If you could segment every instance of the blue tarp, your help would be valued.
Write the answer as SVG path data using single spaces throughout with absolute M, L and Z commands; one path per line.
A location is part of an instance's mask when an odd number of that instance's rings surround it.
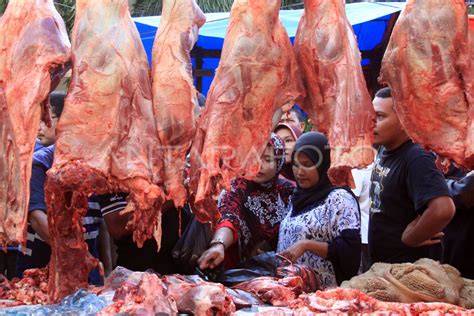
M 358 40 L 359 47 L 361 51 L 370 51 L 380 43 L 385 33 L 388 22 L 392 14 L 398 12 L 404 7 L 405 3 L 401 2 L 379 2 L 371 3 L 367 2 L 346 4 L 346 10 L 347 16 L 353 28 Z M 221 50 L 229 21 L 229 12 L 225 13 L 214 13 L 206 14 L 207 20 L 206 24 L 200 29 L 198 42 L 195 46 L 208 50 Z M 136 25 L 150 62 L 151 62 L 152 48 L 157 28 L 159 25 L 160 16 L 152 16 L 150 17 L 138 17 L 133 19 Z M 280 18 L 287 31 L 292 42 L 293 42 L 299 22 L 304 10 L 280 10 Z M 218 67 L 219 58 L 204 58 L 202 68 L 215 70 Z M 206 94 L 214 77 L 202 77 L 202 92 Z M 368 65 L 371 61 L 367 59 L 362 61 L 362 65 Z

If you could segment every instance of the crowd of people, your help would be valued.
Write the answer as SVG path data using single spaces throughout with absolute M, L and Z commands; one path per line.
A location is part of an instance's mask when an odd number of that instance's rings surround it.
M 219 267 L 232 268 L 244 260 L 263 252 L 274 251 L 291 261 L 312 267 L 316 272 L 323 287 L 335 287 L 359 273 L 365 272 L 375 262 L 398 263 L 415 261 L 421 258 L 430 258 L 455 266 L 464 277 L 474 279 L 474 256 L 471 251 L 474 240 L 474 173 L 453 167 L 445 175 L 436 167 L 434 154 L 413 143 L 403 129 L 394 110 L 390 88 L 383 88 L 376 93 L 373 104 L 376 115 L 376 126 L 374 132 L 374 163 L 363 170 L 353 170 L 356 188 L 334 186 L 329 180 L 327 173 L 331 163 L 329 141 L 324 135 L 311 129 L 301 110 L 296 107 L 283 115 L 280 122 L 275 128 L 261 157 L 261 170 L 253 180 L 234 178 L 229 191 L 223 191 L 216 202 L 221 215 L 208 246 L 196 263 L 201 272 Z M 141 249 L 134 244 L 131 231 L 126 227 L 130 214 L 120 213 L 127 205 L 127 194 L 119 193 L 90 197 L 89 210 L 83 220 L 85 231 L 84 237 L 91 253 L 101 261 L 107 274 L 118 265 L 137 271 L 152 269 L 161 274 L 182 273 L 183 269 L 173 261 L 171 252 L 192 216 L 192 207 L 188 205 L 178 213 L 170 200 L 164 206 L 162 223 L 163 235 L 161 248 L 158 253 L 155 240 L 148 240 Z M 10 249 L 8 254 L 19 252 L 14 272 L 7 275 L 20 277 L 25 269 L 47 266 L 50 254 L 46 204 L 44 194 L 44 186 L 47 170 L 51 167 L 54 153 L 55 127 L 64 106 L 64 93 L 54 93 L 50 96 L 52 127 L 40 124 L 38 136 L 40 142 L 34 152 L 28 220 L 28 240 L 26 249 Z M 99 284 L 103 281 L 96 270 L 90 274 L 90 283 Z

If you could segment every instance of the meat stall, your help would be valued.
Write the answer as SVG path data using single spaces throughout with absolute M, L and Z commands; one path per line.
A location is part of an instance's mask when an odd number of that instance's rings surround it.
M 232 282 L 223 276 L 211 280 L 208 275 L 158 275 L 152 272 L 137 272 L 118 267 L 106 279 L 103 288 L 87 285 L 87 275 L 100 263 L 87 252 L 80 220 L 85 213 L 89 195 L 120 191 L 129 193 L 127 212 L 132 214 L 128 225 L 138 246 L 151 237 L 161 242 L 161 207 L 166 200 L 172 200 L 178 208 L 190 199 L 199 221 L 215 223 L 219 218 L 214 198 L 236 175 L 251 179 L 259 171 L 258 163 L 243 156 L 254 149 L 259 158 L 277 118 L 296 104 L 300 104 L 340 150 L 330 171 L 331 181 L 340 185 L 354 185 L 349 170 L 366 166 L 372 162 L 364 149 L 371 147 L 374 114 L 370 104 L 370 90 L 375 88 L 373 76 L 382 64 L 372 62 L 370 52 L 360 55 L 354 29 L 364 34 L 354 21 L 352 28 L 347 17 L 344 2 L 306 1 L 305 18 L 300 19 L 302 12 L 293 12 L 300 24 L 294 50 L 289 35 L 280 19 L 280 1 L 235 0 L 222 45 L 210 52 L 200 48 L 207 35 L 197 37 L 199 28 L 205 26 L 205 16 L 193 0 L 166 0 L 153 48 L 152 72 L 147 61 L 147 43 L 140 35 L 129 13 L 127 1 L 97 1 L 77 0 L 75 24 L 69 41 L 64 25 L 51 0 L 11 0 L 0 22 L 0 46 L 0 105 L 2 109 L 2 162 L 0 196 L 0 242 L 26 245 L 28 187 L 35 132 L 31 127 L 38 125 L 41 115 L 47 123 L 45 99 L 65 71 L 72 68 L 72 75 L 63 116 L 59 122 L 54 163 L 48 174 L 46 189 L 52 255 L 48 268 L 26 270 L 23 279 L 10 281 L 0 275 L 0 315 L 22 314 L 82 313 L 104 315 L 126 314 L 271 315 L 382 313 L 405 315 L 474 313 L 474 282 L 462 278 L 454 268 L 426 259 L 418 262 L 395 265 L 375 264 L 370 271 L 332 289 L 319 287 L 317 271 L 297 263 L 276 266 L 265 275 Z M 459 28 L 467 50 L 459 53 L 468 61 L 452 76 L 460 79 L 456 96 L 464 99 L 463 108 L 467 118 L 457 130 L 463 152 L 457 156 L 443 150 L 442 154 L 457 163 L 472 166 L 469 145 L 473 111 L 470 97 L 472 58 L 467 33 Z M 205 58 L 217 57 L 217 50 L 220 58 L 203 115 L 199 120 L 193 111 L 198 100 L 191 67 L 207 67 Z M 375 50 L 380 54 L 387 44 L 401 5 L 360 4 L 368 8 L 376 5 L 383 13 L 373 14 L 386 25 Z M 189 187 L 184 186 L 184 167 L 188 150 L 190 154 Z M 200 68 L 197 84 L 199 89 L 205 88 L 203 74 L 213 74 Z M 22 78 L 27 77 L 37 89 L 25 89 Z M 330 38 L 338 34 L 336 41 L 316 42 L 315 38 Z M 346 73 L 351 73 L 352 81 L 346 84 Z M 212 144 L 220 144 L 218 151 L 210 150 Z M 420 141 L 425 145 L 439 151 L 435 145 Z M 334 63 L 330 56 L 344 56 Z M 229 158 L 229 147 L 237 153 Z

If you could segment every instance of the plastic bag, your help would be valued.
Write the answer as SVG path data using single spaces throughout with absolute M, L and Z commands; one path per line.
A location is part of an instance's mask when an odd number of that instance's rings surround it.
M 300 264 L 293 264 L 288 260 L 272 251 L 273 252 L 266 252 L 250 258 L 239 264 L 236 268 L 223 271 L 217 278 L 216 281 L 228 286 L 233 286 L 239 283 L 251 280 L 257 277 L 267 276 L 281 278 L 298 276 L 302 278 L 303 282 L 303 290 L 308 293 L 313 292 L 321 288 L 318 276 L 315 270 L 308 266 Z
M 194 216 L 191 221 L 174 247 L 172 251 L 172 256 L 175 261 L 181 267 L 183 274 L 194 274 L 197 265 L 197 261 L 204 251 L 207 249 L 212 238 L 210 225 L 201 223 Z
M 104 308 L 112 303 L 112 299 L 101 295 L 99 296 L 93 293 L 88 292 L 83 289 L 81 289 L 73 294 L 63 299 L 59 304 L 51 305 L 25 305 L 14 307 L 0 309 L 0 316 L 8 316 L 19 315 L 24 316 L 28 315 L 41 316 L 71 315 L 78 316 L 85 316 L 94 315 L 101 311 Z
M 259 277 L 266 276 L 275 277 L 278 264 L 275 252 L 266 252 L 250 258 L 244 261 L 235 268 L 226 270 L 224 271 L 217 277 L 216 282 L 222 283 L 226 286 L 232 286 L 237 284 L 243 282 Z

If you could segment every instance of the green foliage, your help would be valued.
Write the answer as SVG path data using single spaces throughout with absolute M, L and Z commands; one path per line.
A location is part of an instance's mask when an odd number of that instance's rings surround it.
M 55 6 L 58 11 L 63 18 L 69 32 L 71 30 L 74 22 L 75 12 L 75 0 L 57 0 L 55 1 L 54 2 Z
M 64 20 L 69 31 L 71 29 L 74 21 L 75 11 L 75 0 L 55 0 L 54 3 L 56 8 Z M 0 16 L 3 14 L 7 6 L 8 2 L 8 0 L 0 0 Z
M 8 1 L 9 0 L 0 0 L 0 16 L 3 15 L 4 10 L 5 11 Z

